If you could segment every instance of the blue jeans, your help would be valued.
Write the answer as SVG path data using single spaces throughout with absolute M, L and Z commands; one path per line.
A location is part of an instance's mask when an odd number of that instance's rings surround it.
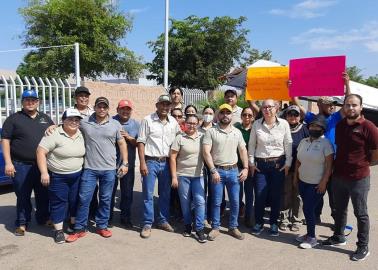
M 159 207 L 158 222 L 160 224 L 168 223 L 169 219 L 170 205 L 171 179 L 169 164 L 167 161 L 163 161 L 147 160 L 146 163 L 148 170 L 148 175 L 143 177 L 142 189 L 143 191 L 144 215 L 144 225 L 149 226 L 153 225 L 154 219 L 154 205 L 153 201 L 154 195 L 154 190 L 156 178 L 158 179 L 158 192 L 159 196 L 158 203 Z
M 80 184 L 79 195 L 79 201 L 76 218 L 75 225 L 75 230 L 84 230 L 87 226 L 89 210 L 89 207 L 98 179 L 99 183 L 99 204 L 96 213 L 95 219 L 96 223 L 96 227 L 99 229 L 106 229 L 108 226 L 108 222 L 110 214 L 110 209 L 112 193 L 115 177 L 116 170 L 100 170 L 84 169 L 82 175 Z
M 129 167 L 128 173 L 119 180 L 120 182 L 121 199 L 120 202 L 121 218 L 124 219 L 131 220 L 131 208 L 133 200 L 133 193 L 135 174 L 135 167 Z M 118 185 L 118 177 L 116 177 L 114 186 L 113 190 L 111 207 L 111 211 L 112 213 L 114 208 L 115 202 L 115 197 Z
M 48 188 L 49 192 L 51 219 L 54 224 L 60 223 L 64 221 L 67 215 L 67 205 L 69 208 L 69 217 L 76 217 L 77 201 L 79 185 L 81 171 L 69 174 L 59 174 L 50 172 L 50 184 Z
M 31 220 L 31 214 L 32 210 L 31 197 L 32 190 L 34 190 L 35 197 L 36 211 L 35 216 L 38 224 L 44 224 L 49 218 L 49 210 L 48 189 L 41 184 L 41 177 L 40 172 L 36 164 L 29 164 L 17 161 L 12 161 L 16 171 L 13 181 L 14 190 L 17 197 L 17 215 L 15 223 L 16 226 L 27 225 Z
M 240 185 L 238 175 L 238 169 L 234 168 L 229 170 L 217 169 L 220 176 L 220 182 L 218 183 L 211 182 L 212 192 L 213 190 L 212 199 L 212 212 L 213 216 L 212 221 L 212 229 L 219 229 L 220 225 L 220 209 L 222 201 L 223 195 L 224 186 L 226 186 L 229 197 L 230 207 L 229 228 L 233 229 L 238 227 L 239 201 Z
M 192 221 L 191 213 L 192 207 L 192 198 L 195 212 L 195 230 L 198 231 L 202 230 L 204 228 L 205 210 L 204 185 L 204 181 L 203 177 L 178 176 L 178 192 L 179 196 L 184 219 L 184 225 L 191 225 Z
M 285 162 L 285 158 L 283 157 L 278 160 L 274 161 L 256 161 L 256 166 L 261 172 L 255 171 L 254 180 L 255 202 L 255 220 L 256 224 L 265 224 L 263 219 L 267 200 L 269 199 L 271 205 L 270 220 L 270 225 L 278 224 L 278 219 L 279 215 L 281 198 L 285 176 L 284 171 L 279 170 L 284 166 Z
M 303 205 L 303 210 L 306 221 L 307 230 L 307 234 L 308 236 L 313 238 L 315 237 L 315 233 L 316 217 L 315 212 L 316 208 L 323 197 L 325 195 L 322 193 L 318 193 L 316 189 L 317 185 L 318 184 L 310 184 L 299 180 L 298 186 L 299 188 L 300 196 L 302 197 Z

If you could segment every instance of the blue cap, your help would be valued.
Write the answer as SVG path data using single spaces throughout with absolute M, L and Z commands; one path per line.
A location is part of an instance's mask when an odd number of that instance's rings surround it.
M 25 90 L 22 95 L 22 101 L 25 98 L 33 98 L 38 99 L 38 93 L 33 89 L 27 89 L 29 90 Z

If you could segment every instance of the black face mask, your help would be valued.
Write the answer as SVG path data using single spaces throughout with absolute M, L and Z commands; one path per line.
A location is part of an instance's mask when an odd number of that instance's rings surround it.
M 321 130 L 309 130 L 309 133 L 311 137 L 316 139 L 322 136 L 323 135 L 323 131 Z

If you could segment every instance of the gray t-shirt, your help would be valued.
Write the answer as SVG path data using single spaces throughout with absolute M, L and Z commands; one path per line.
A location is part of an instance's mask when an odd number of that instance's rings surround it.
M 84 164 L 84 169 L 101 170 L 116 170 L 116 144 L 118 140 L 124 140 L 120 133 L 120 131 L 122 128 L 119 122 L 115 120 L 110 117 L 107 121 L 101 124 L 96 123 L 95 114 L 93 114 L 89 117 L 87 117 L 82 120 L 80 129 L 85 139 L 86 154 Z

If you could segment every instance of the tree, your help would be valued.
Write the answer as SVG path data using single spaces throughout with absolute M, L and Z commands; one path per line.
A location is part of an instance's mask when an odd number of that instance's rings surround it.
M 132 28 L 132 19 L 117 11 L 115 7 L 107 5 L 107 0 L 56 0 L 42 1 L 32 0 L 27 7 L 19 10 L 26 23 L 26 30 L 23 36 L 24 40 L 23 45 L 27 47 L 38 47 L 73 44 L 77 41 L 80 45 L 80 72 L 82 77 L 96 78 L 104 74 L 109 74 L 131 78 L 137 77 L 142 69 L 141 59 L 125 47 L 121 46 L 121 41 Z M 21 75 L 58 77 L 67 77 L 74 72 L 74 52 L 73 47 L 65 47 L 61 48 L 32 50 L 24 58 L 24 62 L 19 65 L 17 72 Z
M 245 17 L 233 18 L 227 16 L 221 17 L 216 17 L 212 20 L 208 17 L 200 18 L 196 16 L 190 16 L 183 20 L 177 20 L 171 19 L 171 26 L 169 32 L 169 81 L 171 85 L 207 90 L 212 89 L 220 84 L 219 76 L 228 72 L 234 66 L 235 62 L 240 62 L 242 54 L 250 47 L 246 37 L 248 30 L 242 28 L 242 24 L 246 19 Z M 149 69 L 152 74 L 147 78 L 156 79 L 159 83 L 163 83 L 164 69 L 164 34 L 160 34 L 156 41 L 150 41 L 148 44 L 155 54 L 154 59 L 148 65 Z
M 350 80 L 361 83 L 364 83 L 363 75 L 360 73 L 363 71 L 356 66 L 350 66 L 352 67 L 347 67 L 347 72 L 350 78 Z
M 376 76 L 369 76 L 364 82 L 365 84 L 373 87 L 378 88 L 378 74 L 374 75 Z
M 265 50 L 260 52 L 259 50 L 254 48 L 250 48 L 242 59 L 243 59 L 242 67 L 245 67 L 252 64 L 258 60 L 271 60 L 272 56 L 272 52 L 269 50 Z

